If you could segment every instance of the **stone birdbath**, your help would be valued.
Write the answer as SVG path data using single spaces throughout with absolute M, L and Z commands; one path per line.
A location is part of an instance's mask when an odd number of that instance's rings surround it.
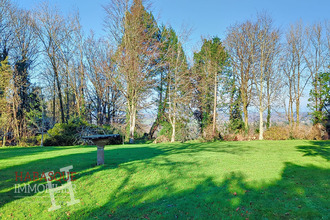
M 82 137 L 83 139 L 90 140 L 97 146 L 97 165 L 103 165 L 104 163 L 104 146 L 107 145 L 112 138 L 117 138 L 121 135 L 117 134 L 111 134 L 107 135 L 98 135 L 86 136 Z

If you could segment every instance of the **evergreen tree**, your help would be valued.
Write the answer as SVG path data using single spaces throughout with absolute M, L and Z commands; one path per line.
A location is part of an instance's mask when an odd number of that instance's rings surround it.
M 158 96 L 156 100 L 157 108 L 157 113 L 156 118 L 151 127 L 149 133 L 149 138 L 153 138 L 154 134 L 161 124 L 168 123 L 165 117 L 165 111 L 167 107 L 168 87 L 167 80 L 169 71 L 169 67 L 165 61 L 164 64 L 159 67 L 157 72 L 156 73 L 156 77 L 155 79 L 156 81 L 154 90 L 158 93 Z M 160 62 L 162 62 L 166 59 L 167 52 L 170 46 L 169 33 L 169 29 L 165 27 L 167 26 L 162 26 L 161 28 L 160 39 L 161 45 L 159 58 Z
M 154 85 L 155 74 L 158 68 L 159 36 L 159 30 L 155 20 L 151 12 L 148 12 L 143 5 L 141 0 L 134 0 L 133 4 L 129 10 L 125 12 L 124 23 L 124 31 L 121 43 L 118 47 L 116 55 L 116 63 L 115 65 L 118 73 L 115 79 L 118 88 L 126 98 L 127 104 L 127 121 L 129 128 L 128 136 L 131 144 L 134 142 L 134 135 L 138 111 L 145 106 L 145 97 L 147 97 L 150 90 Z
M 316 80 L 313 81 L 313 87 L 310 92 L 310 96 L 309 101 L 312 103 L 307 105 L 312 111 L 311 115 L 313 116 L 313 124 L 321 123 L 325 123 L 326 124 L 329 119 L 330 105 L 330 74 L 329 72 L 327 73 L 321 73 Z M 314 89 L 317 88 L 316 90 Z
M 241 107 L 242 101 L 240 91 L 236 86 L 235 83 L 235 78 L 231 79 L 230 80 L 231 87 L 230 90 L 230 101 L 229 106 L 230 104 L 229 121 L 229 126 L 231 131 L 237 132 L 243 129 L 244 129 L 244 122 L 242 116 L 242 112 Z
M 225 67 L 228 63 L 228 55 L 221 41 L 218 37 L 215 37 L 209 40 L 205 39 L 203 40 L 203 44 L 201 49 L 199 53 L 194 53 L 194 68 L 196 88 L 196 98 L 198 111 L 196 113 L 198 119 L 200 124 L 201 132 L 203 135 L 203 130 L 212 123 L 212 134 L 215 138 L 216 128 L 216 122 L 217 100 L 219 83 L 219 78 Z

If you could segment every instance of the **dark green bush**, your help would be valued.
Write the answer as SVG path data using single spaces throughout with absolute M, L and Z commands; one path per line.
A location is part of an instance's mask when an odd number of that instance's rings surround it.
M 74 119 L 75 120 L 71 120 L 66 124 L 64 123 L 60 123 L 56 124 L 53 128 L 48 131 L 48 135 L 46 137 L 44 141 L 44 146 L 68 146 L 73 145 L 80 144 L 81 140 L 79 136 L 79 133 L 83 128 L 88 126 L 88 124 L 82 120 L 78 120 Z
M 175 140 L 178 141 L 182 141 L 182 142 L 186 141 L 188 136 L 188 132 L 186 124 L 188 122 L 181 121 L 177 121 L 176 125 L 176 129 Z M 157 136 L 159 137 L 162 136 L 166 137 L 169 140 L 171 140 L 172 132 L 172 125 L 168 122 L 162 122 L 162 128 L 159 132 Z
M 172 127 L 170 123 L 165 121 L 161 123 L 161 125 L 162 127 L 157 136 L 159 137 L 160 136 L 164 136 L 168 139 L 170 140 L 171 139 L 172 131 Z
M 121 135 L 117 138 L 113 138 L 109 140 L 109 144 L 122 144 L 122 135 L 116 129 L 109 126 L 98 127 L 94 125 L 90 125 L 85 121 L 78 118 L 72 118 L 67 124 L 61 123 L 56 124 L 53 128 L 49 130 L 47 135 L 45 135 L 44 140 L 44 146 L 68 146 L 84 144 L 86 142 L 82 138 L 82 136 L 100 134 L 118 134 Z

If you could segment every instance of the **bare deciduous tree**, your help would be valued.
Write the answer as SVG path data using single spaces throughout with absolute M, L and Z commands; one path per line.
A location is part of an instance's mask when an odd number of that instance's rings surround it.
M 56 84 L 57 93 L 59 100 L 60 105 L 61 121 L 63 124 L 65 121 L 64 108 L 63 99 L 60 70 L 61 66 L 60 55 L 58 45 L 64 40 L 60 38 L 64 27 L 65 27 L 64 22 L 65 24 L 64 18 L 58 13 L 57 9 L 51 8 L 47 3 L 43 3 L 38 9 L 35 13 L 36 22 L 35 27 L 35 31 L 41 43 L 42 47 L 42 51 L 46 57 L 47 61 L 52 67 L 52 72 L 54 75 L 54 87 Z M 55 86 L 54 89 L 55 92 Z
M 305 29 L 301 21 L 291 26 L 286 34 L 286 38 L 284 50 L 284 57 L 287 58 L 282 60 L 287 63 L 283 65 L 286 67 L 283 70 L 287 79 L 286 83 L 287 83 L 289 94 L 288 118 L 291 129 L 294 123 L 293 112 L 293 104 L 295 101 L 296 107 L 296 126 L 299 126 L 300 116 L 300 100 L 303 94 L 303 92 L 307 84 L 309 78 L 305 70 L 306 69 L 305 60 L 306 44 Z
M 319 83 L 319 74 L 324 71 L 327 64 L 326 61 L 327 50 L 326 45 L 325 30 L 321 23 L 316 23 L 311 26 L 307 27 L 306 31 L 306 35 L 308 39 L 308 47 L 306 52 L 304 55 L 305 61 L 311 77 L 313 86 L 314 92 L 318 94 L 320 93 L 320 89 L 321 87 Z M 312 97 L 312 101 L 314 106 L 320 106 L 320 99 L 316 97 Z M 315 121 L 319 121 L 316 118 Z
M 65 88 L 67 100 L 66 101 L 68 104 L 68 85 L 69 81 L 68 77 L 70 74 L 70 70 L 69 63 L 72 55 L 72 51 L 71 39 L 76 28 L 75 23 L 75 19 L 70 17 L 63 17 L 56 8 L 51 8 L 48 3 L 44 3 L 39 6 L 37 13 L 35 11 L 35 24 L 34 28 L 42 47 L 42 51 L 47 61 L 51 67 L 54 80 L 54 85 L 56 85 L 57 95 L 59 100 L 61 119 L 62 124 L 67 121 L 67 117 L 65 117 L 65 109 L 63 95 L 63 83 L 66 82 L 66 88 Z M 66 108 L 68 109 L 68 105 Z
M 13 47 L 12 54 L 13 62 L 15 66 L 14 73 L 14 85 L 19 99 L 17 109 L 16 108 L 19 124 L 20 136 L 25 136 L 27 132 L 27 122 L 26 113 L 30 111 L 30 105 L 29 94 L 30 82 L 29 71 L 33 66 L 37 57 L 38 50 L 37 47 L 38 42 L 33 27 L 33 21 L 32 17 L 31 12 L 23 10 L 17 10 L 16 14 L 11 14 L 11 21 L 13 30 L 13 43 L 16 45 Z
M 9 0 L 0 0 L 0 61 L 4 61 L 8 56 L 10 50 L 13 46 L 12 39 L 13 41 L 13 36 L 14 32 L 12 26 L 11 19 L 11 15 L 15 14 L 16 9 Z
M 268 108 L 271 103 L 270 91 L 267 90 L 270 89 L 275 92 L 278 88 L 279 81 L 271 78 L 275 73 L 273 66 L 274 60 L 277 55 L 279 51 L 279 30 L 274 28 L 272 19 L 266 14 L 262 14 L 258 16 L 255 32 L 250 33 L 252 34 L 251 38 L 254 36 L 256 40 L 257 53 L 253 57 L 253 61 L 254 65 L 257 65 L 255 74 L 254 75 L 254 83 L 256 91 L 257 100 L 257 104 L 259 111 L 259 140 L 263 140 L 263 131 L 264 127 L 263 116 L 263 112 Z M 274 85 L 271 87 L 270 82 Z
M 246 131 L 248 128 L 248 108 L 250 105 L 252 97 L 254 66 L 253 61 L 253 57 L 256 52 L 255 39 L 250 33 L 254 31 L 255 28 L 253 23 L 251 21 L 247 21 L 241 24 L 237 24 L 229 28 L 227 36 L 225 42 L 226 47 L 230 55 L 231 63 L 233 72 L 235 75 L 236 81 L 238 82 L 241 96 L 244 116 L 244 122 Z

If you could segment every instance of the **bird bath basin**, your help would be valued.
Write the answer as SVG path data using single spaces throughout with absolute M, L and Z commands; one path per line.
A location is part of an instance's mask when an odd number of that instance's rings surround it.
M 110 139 L 115 138 L 117 138 L 121 135 L 117 134 L 111 134 L 107 135 L 100 135 L 84 136 L 83 139 L 90 140 L 97 146 L 97 165 L 103 165 L 104 163 L 104 146 L 108 144 Z

